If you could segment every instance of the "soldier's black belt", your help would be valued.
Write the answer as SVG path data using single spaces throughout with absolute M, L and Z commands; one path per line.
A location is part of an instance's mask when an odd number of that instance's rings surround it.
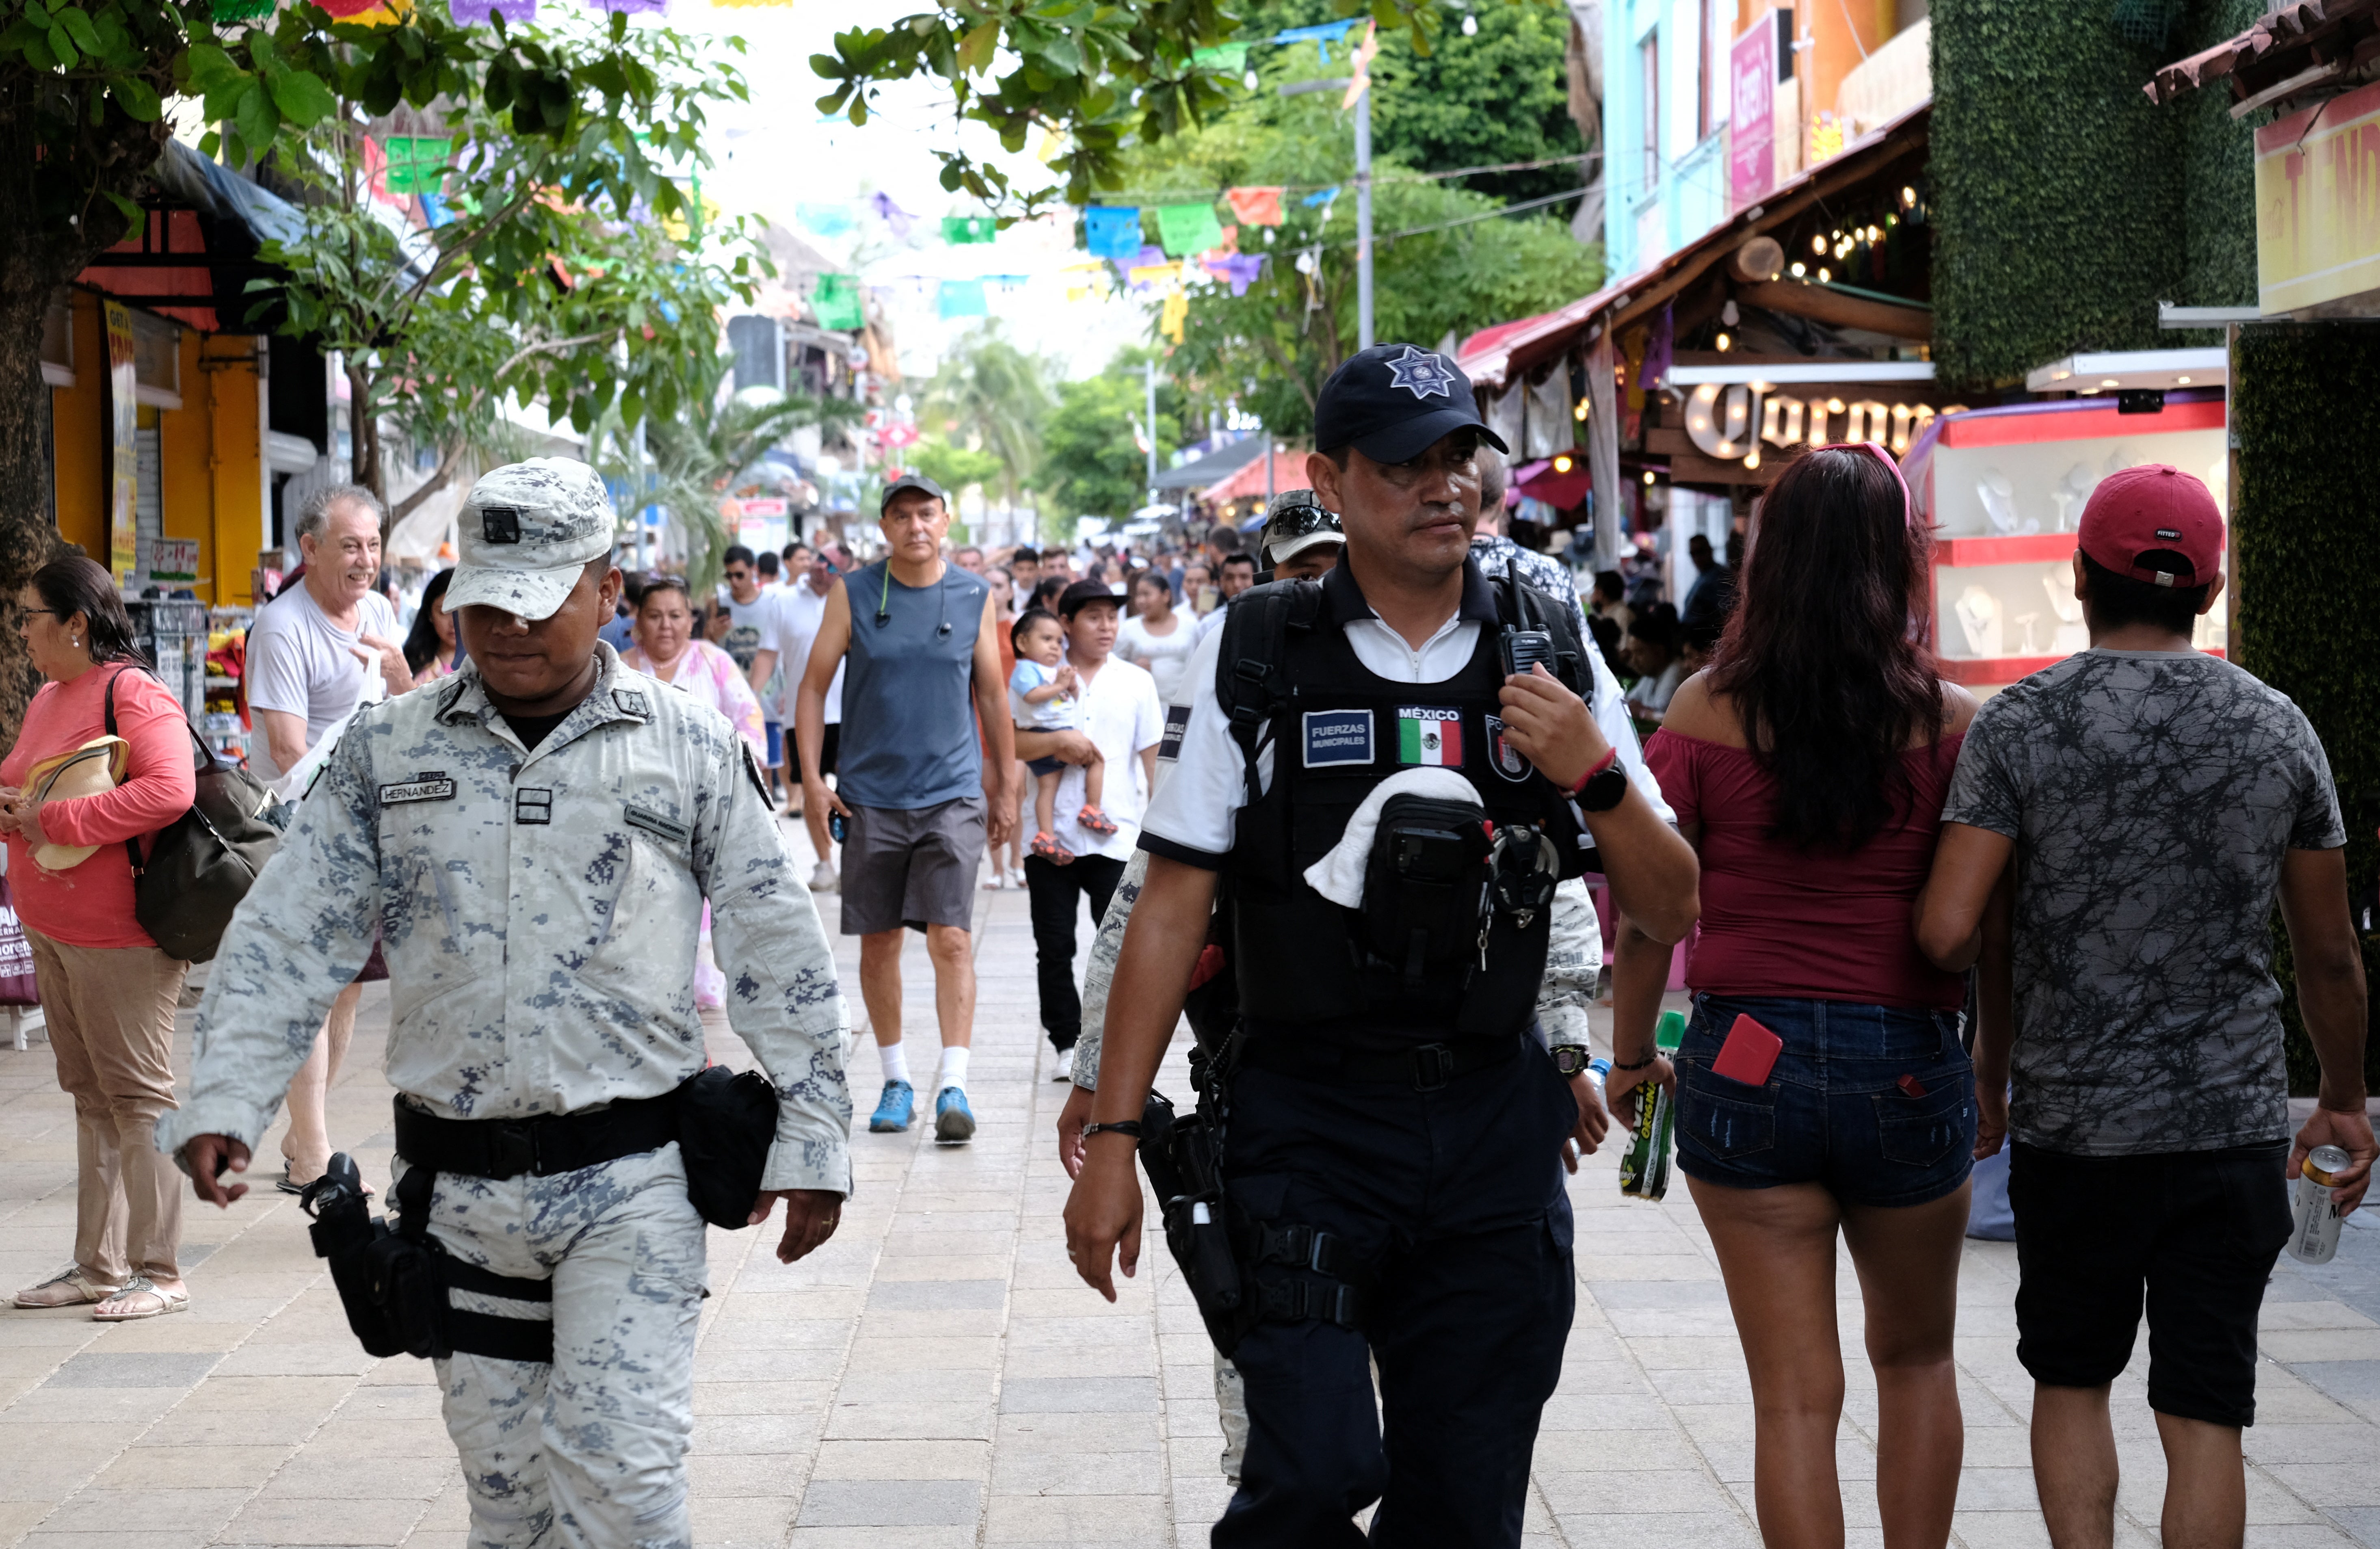
M 618 1101 L 602 1109 L 565 1116 L 543 1116 L 524 1119 L 455 1120 L 422 1112 L 399 1097 L 395 1102 L 396 1151 L 412 1167 L 502 1180 L 525 1174 L 540 1177 L 573 1171 L 657 1149 L 679 1137 L 676 1094 L 658 1097 Z
M 1332 1046 L 1281 1036 L 1247 1038 L 1238 1054 L 1241 1062 L 1249 1067 L 1307 1080 L 1402 1083 L 1419 1091 L 1439 1090 L 1454 1079 L 1509 1061 L 1520 1053 L 1521 1038 L 1517 1037 L 1463 1039 L 1390 1053 L 1361 1053 Z

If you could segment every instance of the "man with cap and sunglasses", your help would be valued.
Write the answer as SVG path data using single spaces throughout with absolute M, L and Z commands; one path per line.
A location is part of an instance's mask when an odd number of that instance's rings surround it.
M 795 734 L 807 808 L 841 814 L 849 822 L 841 877 L 841 930 L 861 938 L 861 991 L 883 1069 L 883 1086 L 868 1129 L 885 1133 L 906 1131 L 916 1105 L 904 1037 L 900 960 L 907 929 L 924 933 L 934 971 L 941 1059 L 934 1079 L 935 1139 L 953 1145 L 971 1140 L 977 1125 L 965 1092 L 977 992 L 971 934 L 978 867 L 986 843 L 1002 844 L 1016 822 L 1014 735 L 1000 655 L 999 623 L 989 583 L 941 556 L 951 516 L 942 489 L 929 478 L 905 474 L 886 486 L 880 511 L 888 556 L 834 583 L 812 641 L 797 699 Z M 844 673 L 838 786 L 830 792 L 820 771 L 827 696 L 839 669 Z
M 1219 881 L 1230 888 L 1239 1015 L 1205 1094 L 1230 1106 L 1220 1164 L 1221 1231 L 1237 1268 L 1193 1278 L 1209 1332 L 1243 1374 L 1251 1427 L 1238 1491 L 1213 1535 L 1218 1545 L 1356 1543 L 1353 1514 L 1378 1499 L 1371 1537 L 1381 1543 L 1518 1544 L 1537 1416 L 1556 1386 L 1574 1296 L 1561 1151 L 1591 1109 L 1579 1049 L 1572 1078 L 1531 1033 L 1554 886 L 1598 852 L 1620 904 L 1651 934 L 1682 938 L 1696 914 L 1694 854 L 1633 785 L 1574 686 L 1587 683 L 1575 623 L 1531 587 L 1489 585 L 1467 553 L 1478 513 L 1477 447 L 1497 444 L 1451 361 L 1407 344 L 1356 354 L 1322 388 L 1308 472 L 1319 503 L 1342 515 L 1345 557 L 1318 583 L 1278 582 L 1244 595 L 1193 663 L 1196 691 L 1176 766 L 1145 816 L 1141 845 L 1152 857 L 1117 961 L 1083 1167 L 1066 1210 L 1070 1254 L 1083 1279 L 1111 1298 L 1113 1259 L 1135 1271 L 1143 1204 L 1131 1143 L 1206 942 Z
M 2315 1145 L 2339 1146 L 2350 1159 L 2329 1178 L 2342 1213 L 2362 1201 L 2375 1150 L 2362 1075 L 2368 994 L 2349 905 L 2341 810 L 2325 751 L 2305 717 L 2285 696 L 2192 644 L 2195 626 L 2222 593 L 2223 517 L 2204 484 L 2169 466 L 2119 471 L 2095 486 L 2078 526 L 2073 573 L 2091 647 L 2010 686 L 1983 705 L 1964 737 L 1916 926 L 1920 947 L 1944 970 L 1982 964 L 1977 1046 L 1978 1156 L 2013 1139 L 2010 1189 L 2019 1253 L 2018 1358 L 2035 1381 L 2031 1424 L 2036 1486 L 2053 1542 L 2109 1543 L 2119 1481 L 2110 1384 L 2128 1365 L 2144 1304 L 2151 1332 L 2146 1396 L 2168 1461 L 2163 1522 L 2195 1543 L 2241 1543 L 2247 1505 L 2240 1430 L 2254 1422 L 2260 1303 L 2291 1222 L 2287 1183 Z M 2291 945 L 2299 1009 L 2321 1071 L 2318 1104 L 2292 1137 L 2270 920 L 2277 902 Z
M 747 1224 L 787 1202 L 781 1261 L 799 1259 L 831 1237 L 851 1186 L 842 999 L 825 935 L 781 840 L 758 762 L 724 717 L 623 665 L 598 633 L 618 597 L 612 505 L 591 467 L 541 458 L 492 470 L 474 486 L 460 514 L 461 562 L 447 594 L 468 659 L 453 678 L 357 714 L 225 934 L 199 1016 L 189 1091 L 156 1135 L 208 1201 L 226 1206 L 248 1191 L 222 1175 L 244 1170 L 324 1011 L 382 933 L 394 1001 L 386 1064 L 395 1098 L 395 1226 L 437 1267 L 403 1284 L 342 1272 L 342 1294 L 359 1332 L 398 1302 L 436 1358 L 445 1421 L 463 1464 L 475 1544 L 686 1545 L 693 1351 L 706 1278 L 705 1222 L 688 1191 L 734 1175 L 686 1162 L 711 1129 L 680 1130 L 681 1092 L 707 1065 L 689 974 L 706 901 L 731 988 L 727 1016 L 774 1088 L 775 1121 Z M 759 1148 L 765 1103 L 743 1138 Z

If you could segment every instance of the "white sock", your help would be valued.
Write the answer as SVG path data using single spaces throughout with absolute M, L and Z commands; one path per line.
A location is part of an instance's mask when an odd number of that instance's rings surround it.
M 945 1047 L 941 1052 L 940 1070 L 937 1080 L 937 1089 L 957 1087 L 964 1091 L 970 1048 L 964 1047 Z
M 905 1042 L 880 1046 L 879 1050 L 884 1081 L 907 1083 L 909 1079 Z

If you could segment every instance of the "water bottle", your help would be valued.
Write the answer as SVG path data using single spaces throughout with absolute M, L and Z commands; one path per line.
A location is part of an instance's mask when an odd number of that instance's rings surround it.
M 1670 1179 L 1673 1106 L 1669 1092 L 1649 1080 L 1633 1088 L 1622 1100 L 1628 1105 L 1633 1138 L 1621 1163 L 1621 1189 L 1624 1196 L 1657 1202 L 1665 1196 Z M 1686 1019 L 1678 1011 L 1664 1011 L 1658 1021 L 1655 1043 L 1658 1053 L 1672 1055 L 1682 1043 Z
M 1610 1110 L 1607 1094 L 1608 1077 L 1613 1064 L 1608 1058 L 1596 1057 L 1590 1059 L 1585 1074 L 1607 1113 Z
M 2337 1145 L 2315 1146 L 2302 1163 L 2301 1176 L 2294 1187 L 2292 1203 L 2294 1226 L 2288 1251 L 2299 1260 L 2311 1265 L 2327 1264 L 2336 1254 L 2340 1234 L 2340 1217 L 2331 1180 L 2352 1164 L 2349 1153 Z

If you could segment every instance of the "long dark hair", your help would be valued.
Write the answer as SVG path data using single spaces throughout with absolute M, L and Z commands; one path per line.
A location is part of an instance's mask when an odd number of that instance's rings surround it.
M 403 647 L 403 652 L 411 672 L 419 673 L 434 660 L 443 643 L 435 629 L 435 611 L 451 582 L 454 572 L 451 567 L 435 574 L 426 585 L 415 619 Z
M 87 617 L 89 654 L 94 663 L 128 662 L 153 669 L 153 662 L 138 643 L 112 575 L 105 568 L 88 557 L 70 554 L 44 565 L 30 579 L 44 606 L 62 623 L 78 611 Z
M 1804 847 L 1834 842 L 1855 850 L 1905 808 L 1912 797 L 1901 756 L 1914 735 L 1938 738 L 1944 710 L 1937 664 L 1930 648 L 1929 530 L 1908 520 L 1905 489 L 1880 457 L 1856 450 L 1822 449 L 1797 458 L 1770 486 L 1741 577 L 1740 598 L 1711 667 L 1711 688 L 1734 699 L 1749 747 L 1779 784 L 1774 836 Z

